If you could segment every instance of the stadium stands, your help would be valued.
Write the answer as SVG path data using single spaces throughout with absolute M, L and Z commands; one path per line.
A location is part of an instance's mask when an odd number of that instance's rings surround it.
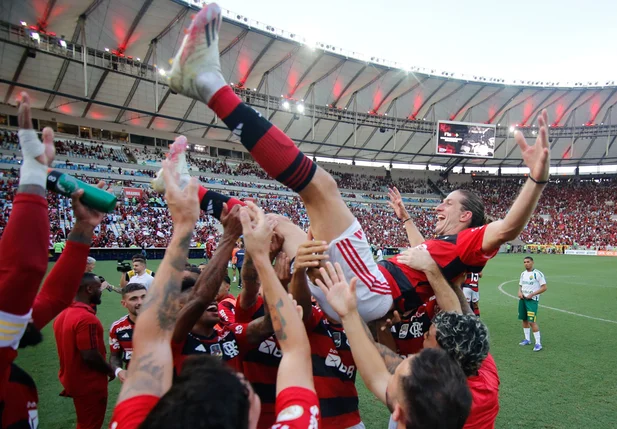
M 524 243 L 567 245 L 593 249 L 612 248 L 617 241 L 617 179 L 600 180 L 557 180 L 548 186 L 541 199 L 538 210 L 521 236 Z M 388 186 L 398 186 L 420 231 L 426 236 L 432 235 L 434 218 L 431 208 L 441 197 L 432 193 L 425 180 L 405 177 L 391 178 L 380 172 L 355 174 L 326 167 L 334 176 L 371 242 L 377 246 L 401 247 L 406 245 L 406 233 L 386 204 Z M 125 186 L 146 188 L 150 178 L 154 176 L 166 149 L 131 145 L 121 146 L 73 138 L 60 138 L 56 141 L 57 157 L 54 166 L 91 183 L 103 179 L 115 186 L 119 194 Z M 308 218 L 301 201 L 253 163 L 206 158 L 194 152 L 188 155 L 189 166 L 206 186 L 228 190 L 229 194 L 243 198 L 256 198 L 266 211 L 285 215 L 304 228 L 308 227 Z M 146 189 L 141 198 L 124 198 L 117 212 L 107 216 L 94 240 L 94 247 L 165 247 L 171 234 L 171 221 L 164 202 Z M 436 184 L 445 193 L 457 188 L 469 189 L 482 196 L 489 214 L 495 218 L 503 218 L 520 188 L 520 179 L 504 178 L 452 184 L 441 180 Z M 13 186 L 20 161 L 16 132 L 9 130 L 0 131 L 0 161 L 5 179 L 0 185 L 0 234 L 6 224 L 14 191 Z M 50 194 L 48 198 L 52 223 L 52 242 L 63 238 L 73 223 L 69 199 Z M 195 245 L 201 245 L 211 238 L 217 238 L 219 233 L 216 222 L 203 214 L 193 240 Z

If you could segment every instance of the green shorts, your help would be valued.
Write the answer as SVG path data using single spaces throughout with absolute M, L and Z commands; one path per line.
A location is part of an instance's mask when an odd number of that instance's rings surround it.
M 538 301 L 533 300 L 519 299 L 518 316 L 519 320 L 527 321 L 532 323 L 536 322 L 537 313 L 538 309 Z

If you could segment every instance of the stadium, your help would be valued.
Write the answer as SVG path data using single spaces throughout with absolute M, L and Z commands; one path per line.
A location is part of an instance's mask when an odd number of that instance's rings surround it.
M 480 278 L 481 318 L 490 331 L 490 352 L 499 371 L 499 414 L 493 427 L 611 428 L 617 418 L 616 375 L 612 369 L 617 341 L 615 259 L 617 252 L 617 121 L 612 112 L 617 100 L 615 81 L 522 81 L 427 68 L 370 56 L 278 28 L 224 8 L 218 38 L 222 77 L 239 99 L 286 134 L 306 157 L 334 177 L 342 198 L 360 224 L 372 251 L 391 258 L 411 246 L 404 224 L 390 207 L 389 189 L 396 187 L 412 220 L 422 237 L 435 237 L 436 209 L 457 188 L 479 194 L 492 221 L 505 218 L 530 174 L 515 138 L 518 133 L 531 142 L 541 139 L 537 116 L 545 109 L 549 117 L 550 178 L 529 221 L 518 237 L 503 244 Z M 173 68 L 168 61 L 180 51 L 186 29 L 206 2 L 191 0 L 94 0 L 90 4 L 76 0 L 53 0 L 26 2 L 3 2 L 0 26 L 0 235 L 7 229 L 24 162 L 19 138 L 18 100 L 23 90 L 30 95 L 33 129 L 53 128 L 56 157 L 49 167 L 93 185 L 103 179 L 119 202 L 94 230 L 89 255 L 97 259 L 96 273 L 113 285 L 120 286 L 119 262 L 143 251 L 150 270 L 157 272 L 173 234 L 173 220 L 166 199 L 150 187 L 177 136 L 186 136 L 188 172 L 209 190 L 246 202 L 253 201 L 267 213 L 283 215 L 306 232 L 311 223 L 302 197 L 264 170 L 240 140 L 242 128 L 231 130 L 207 105 L 171 89 L 168 80 Z M 70 428 L 77 424 L 73 401 L 57 395 L 64 389 L 58 378 L 58 353 L 51 324 L 42 329 L 43 343 L 20 351 L 15 362 L 30 374 L 38 386 L 38 412 L 29 427 Z M 550 286 L 539 304 L 544 349 L 540 354 L 519 346 L 521 327 L 516 315 L 518 283 L 525 256 L 532 256 Z M 76 221 L 70 197 L 48 191 L 49 243 L 49 271 L 54 266 Z M 190 239 L 189 261 L 196 265 L 211 260 L 224 235 L 223 225 L 203 209 Z M 386 428 L 390 414 L 358 377 L 356 382 L 361 420 L 368 429 Z M 96 313 L 105 331 L 126 312 L 117 293 L 104 292 Z M 108 427 L 122 382 L 110 381 L 104 427 Z M 230 262 L 231 294 L 241 292 Z

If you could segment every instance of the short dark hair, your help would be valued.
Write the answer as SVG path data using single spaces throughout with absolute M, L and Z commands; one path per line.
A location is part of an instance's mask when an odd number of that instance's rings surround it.
M 231 280 L 229 276 L 227 275 L 226 275 L 223 280 L 223 282 L 227 284 L 231 284 Z
M 188 266 L 184 268 L 184 271 L 193 273 L 194 274 L 201 274 L 201 272 L 198 267 L 192 266 Z
M 84 289 L 89 285 L 93 283 L 98 282 L 102 283 L 102 282 L 98 276 L 90 272 L 87 272 L 82 275 L 82 278 L 79 286 L 79 290 L 83 290 Z
M 472 400 L 466 377 L 458 363 L 447 354 L 444 350 L 428 348 L 423 350 L 410 360 L 411 375 L 402 377 L 401 381 L 404 392 L 407 418 L 406 429 L 459 429 L 464 427 L 471 408 Z
M 140 261 L 146 263 L 146 257 L 142 254 L 137 254 L 133 255 L 132 258 L 131 258 L 133 262 L 138 261 Z
M 461 203 L 465 211 L 470 211 L 472 214 L 472 218 L 469 227 L 473 228 L 485 225 L 487 222 L 484 204 L 482 200 L 478 195 L 471 191 L 467 190 L 458 190 L 463 196 Z
M 196 280 L 191 277 L 185 276 L 182 278 L 181 287 L 181 292 L 184 292 L 194 287 L 196 283 Z
M 532 261 L 532 262 L 534 261 L 533 257 L 529 256 L 527 256 L 523 259 L 525 260 L 528 259 Z
M 434 318 L 433 323 L 436 329 L 436 339 L 441 348 L 446 351 L 449 355 L 459 363 L 466 376 L 476 375 L 479 368 L 488 355 L 489 349 L 489 339 L 488 330 L 486 326 L 476 315 L 472 314 L 464 315 L 452 312 L 441 312 Z
M 147 290 L 146 286 L 140 283 L 128 283 L 122 290 L 122 296 L 124 297 L 126 294 L 141 290 Z
M 248 390 L 231 368 L 225 365 L 220 359 L 207 355 L 189 357 L 185 362 L 182 370 L 167 393 L 163 395 L 140 426 L 141 429 L 178 429 L 182 428 L 205 429 L 209 428 L 226 429 L 248 429 L 250 403 Z

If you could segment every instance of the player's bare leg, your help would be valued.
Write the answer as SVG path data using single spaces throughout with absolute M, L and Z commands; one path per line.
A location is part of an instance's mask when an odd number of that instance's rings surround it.
M 206 6 L 196 15 L 174 60 L 169 77 L 170 87 L 177 92 L 208 104 L 235 134 L 240 137 L 243 144 L 255 159 L 272 177 L 299 193 L 306 207 L 314 236 L 321 240 L 331 241 L 347 230 L 354 222 L 354 217 L 343 200 L 334 179 L 297 149 L 292 140 L 253 109 L 241 102 L 226 83 L 221 72 L 218 46 L 221 10 L 217 4 L 213 3 Z

